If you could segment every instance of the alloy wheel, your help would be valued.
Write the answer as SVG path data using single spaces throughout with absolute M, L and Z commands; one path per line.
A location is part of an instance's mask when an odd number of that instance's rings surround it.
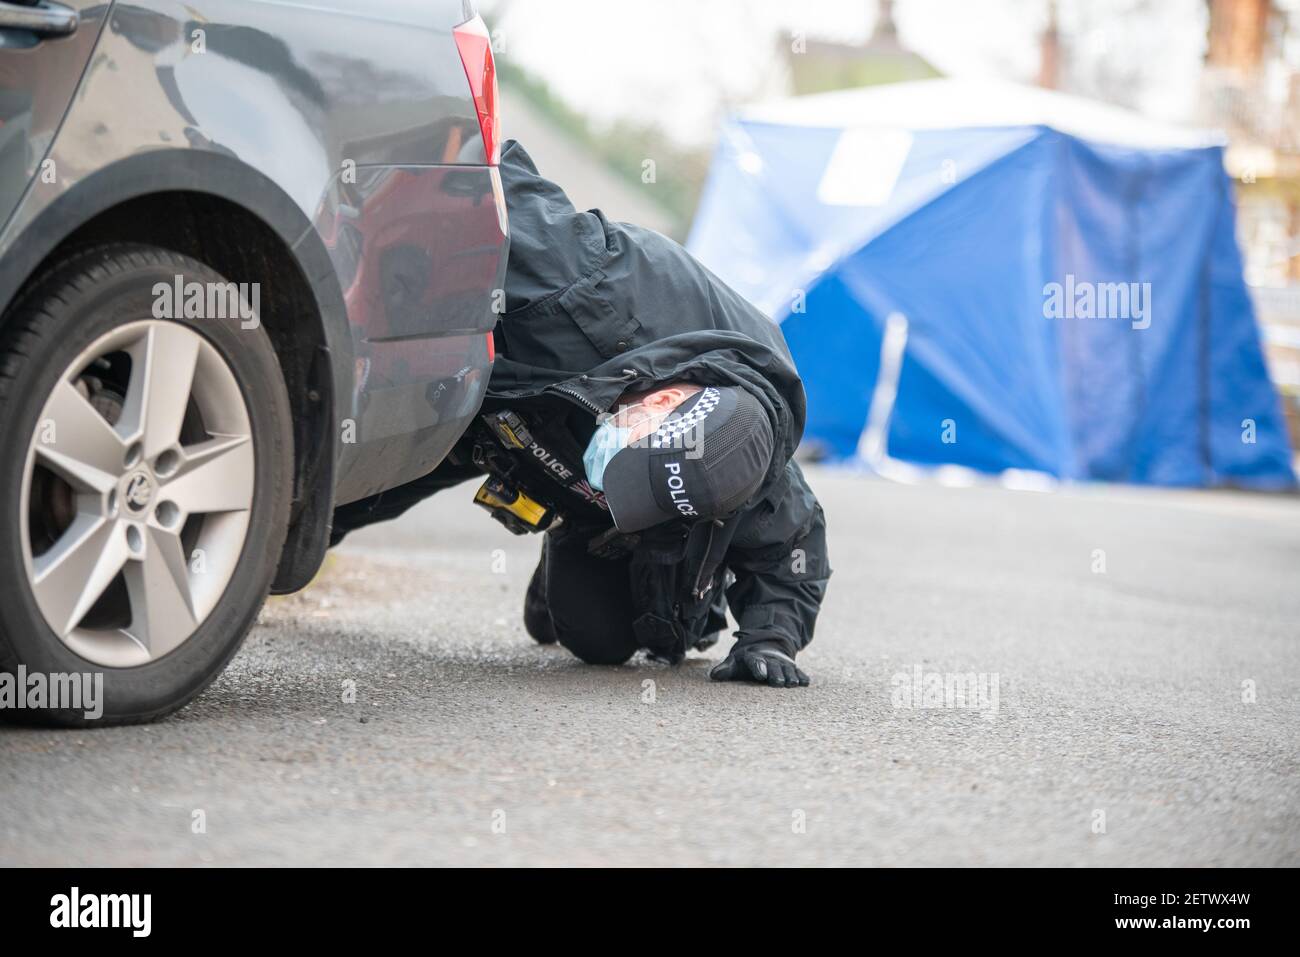
M 126 324 L 98 338 L 69 365 L 52 389 L 31 437 L 22 485 L 21 535 L 28 585 L 44 619 L 56 636 L 81 657 L 105 667 L 132 667 L 162 658 L 190 638 L 216 606 L 236 569 L 245 542 L 255 487 L 255 453 L 247 407 L 236 377 L 214 346 L 194 329 L 176 322 L 148 320 Z

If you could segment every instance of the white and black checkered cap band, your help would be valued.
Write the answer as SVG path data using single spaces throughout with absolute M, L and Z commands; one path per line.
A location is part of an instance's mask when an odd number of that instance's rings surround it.
M 718 405 L 721 399 L 721 392 L 716 387 L 706 387 L 699 395 L 693 405 L 685 413 L 667 418 L 650 437 L 649 448 L 673 448 L 680 438 L 699 426 Z
M 764 479 L 772 451 L 772 432 L 762 406 L 741 387 L 707 387 L 682 404 L 649 444 L 635 443 L 613 455 L 604 474 L 604 494 L 617 527 L 624 532 L 638 531 L 672 519 L 694 520 L 721 516 L 743 503 Z

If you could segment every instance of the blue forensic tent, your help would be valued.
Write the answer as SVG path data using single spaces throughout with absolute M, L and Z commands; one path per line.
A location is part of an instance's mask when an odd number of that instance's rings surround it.
M 1065 478 L 1177 485 L 1228 485 L 1282 489 L 1295 483 L 1280 404 L 1268 373 L 1234 235 L 1234 204 L 1219 142 L 1200 132 L 1160 126 L 1134 113 L 1053 92 L 1009 84 L 939 79 L 796 98 L 751 109 L 725 125 L 689 242 L 690 250 L 723 279 L 780 322 L 808 388 L 807 440 L 840 459 L 862 455 L 865 425 L 889 399 L 883 436 L 888 457 L 924 464 L 954 463 L 987 472 L 1030 470 Z M 904 330 L 892 359 L 886 340 L 885 328 Z

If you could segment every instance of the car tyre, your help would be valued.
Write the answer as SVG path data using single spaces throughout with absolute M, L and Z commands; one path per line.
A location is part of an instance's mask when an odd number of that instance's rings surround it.
M 173 317 L 158 302 L 180 283 L 228 289 L 227 280 L 198 260 L 152 246 L 118 243 L 79 250 L 44 270 L 18 299 L 0 326 L 0 571 L 6 598 L 0 604 L 0 671 L 15 675 L 102 675 L 101 717 L 85 707 L 16 707 L 13 701 L 0 717 L 65 726 L 135 723 L 155 719 L 185 706 L 221 673 L 254 623 L 276 569 L 289 518 L 293 455 L 290 405 L 276 353 L 266 331 L 246 313 L 223 318 Z

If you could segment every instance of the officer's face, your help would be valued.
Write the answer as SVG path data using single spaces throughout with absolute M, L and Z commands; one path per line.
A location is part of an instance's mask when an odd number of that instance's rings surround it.
M 613 414 L 617 427 L 629 429 L 628 444 L 641 440 L 658 428 L 665 418 L 685 400 L 700 391 L 700 387 L 692 384 L 680 384 L 661 387 L 637 397 L 635 401 L 618 407 Z

